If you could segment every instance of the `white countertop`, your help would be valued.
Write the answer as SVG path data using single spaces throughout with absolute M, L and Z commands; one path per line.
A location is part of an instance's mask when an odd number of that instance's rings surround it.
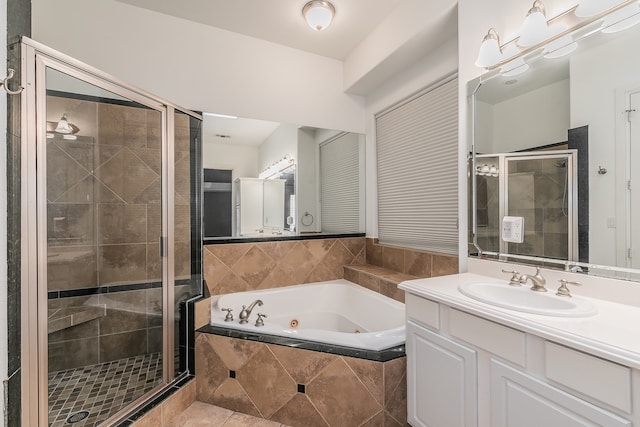
M 598 312 L 595 316 L 575 318 L 545 316 L 511 310 L 480 302 L 464 295 L 458 291 L 458 286 L 465 283 L 486 282 L 502 282 L 509 287 L 507 280 L 471 273 L 463 273 L 454 275 L 400 282 L 399 288 L 417 296 L 423 297 L 504 325 L 554 341 L 633 368 L 640 369 L 640 307 L 580 296 L 578 290 L 572 290 L 577 298 L 584 298 L 596 305 Z

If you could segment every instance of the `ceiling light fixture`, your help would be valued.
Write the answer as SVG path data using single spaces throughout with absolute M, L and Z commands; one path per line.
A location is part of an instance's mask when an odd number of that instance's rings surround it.
M 308 25 L 313 29 L 317 31 L 321 31 L 327 28 L 331 23 L 335 14 L 335 9 L 332 3 L 328 1 L 312 0 L 305 4 L 302 10 L 302 13 Z
M 640 23 L 640 3 L 635 2 L 606 16 L 604 19 L 602 33 L 613 33 L 625 30 L 639 23 Z
M 78 132 L 79 128 L 73 124 L 68 122 L 65 112 L 57 123 L 56 127 L 54 131 L 61 134 L 74 134 Z
M 528 11 L 527 15 L 523 23 L 519 38 L 517 42 L 518 46 L 523 47 L 531 46 L 537 44 L 546 39 L 550 36 L 545 11 L 544 5 L 540 0 L 536 0 L 533 4 L 532 8 Z

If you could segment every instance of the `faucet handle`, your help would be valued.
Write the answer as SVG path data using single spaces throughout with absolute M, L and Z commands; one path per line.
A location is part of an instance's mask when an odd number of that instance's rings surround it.
M 564 279 L 560 279 L 559 281 L 561 285 L 558 289 L 556 295 L 561 296 L 571 297 L 570 291 L 568 287 L 567 288 L 567 284 L 569 284 L 577 286 L 583 285 L 579 282 L 568 281 Z
M 521 286 L 519 272 L 515 270 L 506 270 L 502 269 L 502 272 L 505 273 L 512 274 L 512 276 L 509 282 L 509 285 L 514 286 Z
M 231 314 L 232 308 L 222 308 L 221 311 L 227 311 L 227 313 L 224 320 L 225 320 L 225 322 L 233 321 L 234 319 L 233 315 Z
M 263 318 L 266 318 L 267 316 L 266 314 L 258 313 L 257 314 L 257 318 L 255 324 L 256 327 L 264 326 L 264 323 Z

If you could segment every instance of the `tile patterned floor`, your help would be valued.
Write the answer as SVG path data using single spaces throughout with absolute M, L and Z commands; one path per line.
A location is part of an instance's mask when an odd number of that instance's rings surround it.
M 158 384 L 162 377 L 162 360 L 159 352 L 147 355 L 134 357 L 101 364 L 50 373 L 48 378 L 49 412 L 49 427 L 71 426 L 78 427 L 92 427 L 97 425 L 129 403 L 138 398 Z M 89 411 L 89 416 L 83 420 L 76 423 L 66 423 L 68 416 L 80 411 Z
M 287 427 L 286 425 L 233 411 L 201 402 L 196 401 L 184 411 L 169 422 L 168 427 Z

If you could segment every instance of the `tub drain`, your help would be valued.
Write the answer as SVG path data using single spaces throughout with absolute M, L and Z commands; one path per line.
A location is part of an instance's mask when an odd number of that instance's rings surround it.
M 69 423 L 76 423 L 81 421 L 85 419 L 89 416 L 89 412 L 87 411 L 81 411 L 73 414 L 67 418 L 66 422 Z
M 290 328 L 292 328 L 294 329 L 298 327 L 299 323 L 300 322 L 296 319 L 292 319 L 289 324 Z

